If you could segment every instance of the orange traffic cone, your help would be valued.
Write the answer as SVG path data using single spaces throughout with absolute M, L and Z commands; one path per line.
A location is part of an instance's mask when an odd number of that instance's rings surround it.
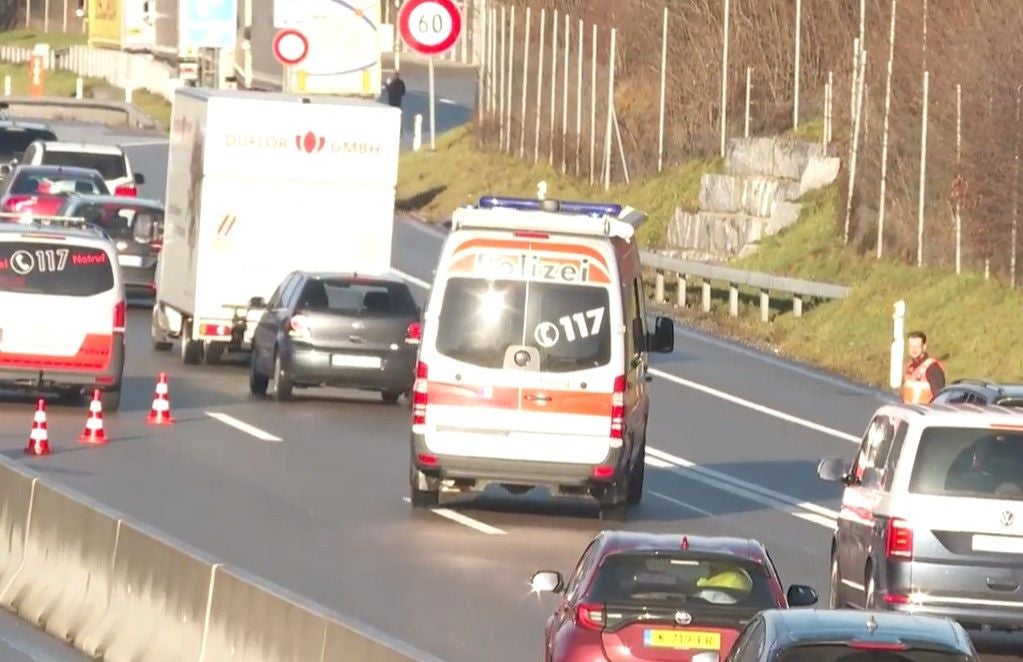
M 79 437 L 79 442 L 86 444 L 105 444 L 108 440 L 104 429 L 102 407 L 100 396 L 100 390 L 96 389 L 89 408 L 89 415 L 86 422 L 84 430 Z
M 146 423 L 155 425 L 169 425 L 174 422 L 171 413 L 167 380 L 166 373 L 160 372 L 158 380 L 155 390 L 154 399 Z
M 45 408 L 45 400 L 39 399 L 35 413 L 29 439 L 28 444 L 24 451 L 28 454 L 40 456 L 50 454 L 50 447 L 48 441 L 47 419 Z

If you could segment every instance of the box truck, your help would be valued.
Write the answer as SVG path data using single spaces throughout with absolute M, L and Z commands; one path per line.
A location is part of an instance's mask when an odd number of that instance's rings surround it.
M 249 351 L 254 330 L 263 312 L 254 299 L 269 299 L 286 275 L 298 269 L 382 274 L 390 272 L 394 205 L 399 153 L 400 110 L 375 101 L 356 98 L 322 97 L 312 98 L 267 92 L 178 88 L 173 99 L 168 166 L 164 239 L 157 271 L 151 333 L 155 348 L 168 351 L 179 338 L 183 364 L 214 363 L 227 351 Z

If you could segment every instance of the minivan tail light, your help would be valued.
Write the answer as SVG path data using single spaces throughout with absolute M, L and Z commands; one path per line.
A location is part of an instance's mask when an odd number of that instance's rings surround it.
M 428 367 L 424 362 L 418 361 L 416 369 L 416 377 L 413 389 L 412 406 L 413 404 L 413 417 L 412 422 L 413 426 L 420 426 L 425 425 L 426 419 L 426 407 L 428 400 Z
M 126 329 L 126 300 L 121 300 L 115 305 L 113 313 L 113 331 L 123 333 Z
M 137 189 L 135 185 L 120 185 L 115 188 L 114 194 L 115 196 L 132 197 L 137 197 L 138 193 Z
M 604 615 L 602 606 L 599 604 L 582 603 L 577 606 L 576 613 L 576 621 L 578 625 L 586 629 L 595 630 L 601 630 L 604 625 Z
M 885 548 L 886 557 L 893 558 L 912 559 L 914 542 L 913 537 L 913 530 L 906 521 L 898 518 L 892 518 L 888 520 Z
M 624 411 L 625 399 L 626 375 L 620 375 L 615 378 L 612 397 L 610 437 L 614 439 L 622 439 L 624 434 Z
M 408 344 L 419 344 L 422 338 L 422 328 L 420 322 L 414 321 L 409 324 L 407 328 L 405 342 Z

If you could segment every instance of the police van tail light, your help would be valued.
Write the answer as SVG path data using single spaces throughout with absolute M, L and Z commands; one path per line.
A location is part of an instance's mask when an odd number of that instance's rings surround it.
M 113 331 L 116 332 L 124 333 L 126 329 L 126 304 L 125 300 L 121 300 L 115 305 L 113 313 Z
M 620 375 L 615 378 L 612 398 L 611 417 L 611 425 L 610 436 L 614 439 L 622 439 L 624 432 L 624 411 L 625 399 L 626 375 Z
M 913 530 L 906 521 L 898 518 L 892 518 L 888 521 L 885 548 L 886 557 L 910 560 L 913 556 Z
M 301 315 L 293 315 L 288 322 L 288 333 L 290 338 L 298 340 L 311 340 L 311 324 L 308 317 Z
M 426 407 L 428 400 L 428 367 L 424 362 L 418 361 L 416 368 L 416 377 L 413 389 L 412 403 L 413 407 L 413 425 L 425 425 L 426 420 Z

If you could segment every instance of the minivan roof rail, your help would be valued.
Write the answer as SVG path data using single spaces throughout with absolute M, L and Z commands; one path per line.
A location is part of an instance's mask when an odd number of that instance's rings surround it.
M 631 207 L 612 203 L 597 203 L 535 199 L 500 196 L 482 196 L 476 205 L 457 208 L 452 215 L 451 230 L 471 228 L 547 232 L 579 235 L 617 237 L 630 241 L 638 229 L 647 219 L 646 214 Z

